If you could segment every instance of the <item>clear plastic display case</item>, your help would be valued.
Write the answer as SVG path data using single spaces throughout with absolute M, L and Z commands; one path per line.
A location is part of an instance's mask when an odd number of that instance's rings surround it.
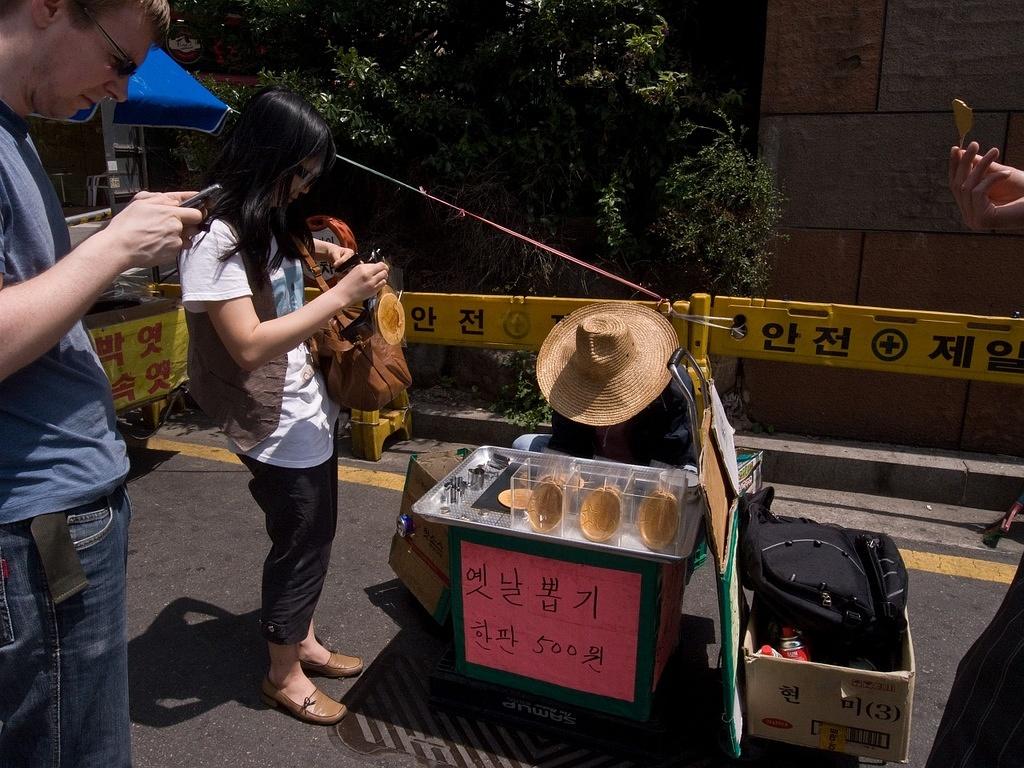
M 549 453 L 535 453 L 488 446 L 478 448 L 414 504 L 413 511 L 428 518 L 451 525 L 484 529 L 521 537 L 553 540 L 566 545 L 620 552 L 648 559 L 668 561 L 683 559 L 692 552 L 702 521 L 702 506 L 695 472 L 684 469 L 636 466 Z

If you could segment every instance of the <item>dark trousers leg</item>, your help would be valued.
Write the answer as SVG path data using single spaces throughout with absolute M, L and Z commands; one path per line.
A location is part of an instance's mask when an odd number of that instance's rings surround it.
M 249 485 L 253 498 L 265 513 L 266 528 L 273 545 L 264 563 L 262 589 L 261 632 L 270 643 L 297 644 L 307 635 L 314 610 L 323 588 L 337 524 L 337 462 L 335 454 L 330 459 L 317 467 L 297 469 L 272 466 L 241 456 L 243 462 L 254 475 Z
M 1004 600 L 991 622 L 961 660 L 927 764 L 927 768 L 1007 768 L 1024 766 L 1024 708 L 1020 700 L 1020 690 L 1024 683 L 1024 557 Z

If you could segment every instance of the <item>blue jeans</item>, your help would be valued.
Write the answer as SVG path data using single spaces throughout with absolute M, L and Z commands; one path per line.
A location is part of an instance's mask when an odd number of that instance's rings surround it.
M 108 497 L 66 511 L 71 537 L 89 583 L 87 588 L 54 607 L 39 557 L 28 520 L 0 526 L 0 768 L 87 766 L 118 768 L 132 764 L 127 679 L 127 636 L 125 598 L 127 534 L 132 509 L 123 485 Z

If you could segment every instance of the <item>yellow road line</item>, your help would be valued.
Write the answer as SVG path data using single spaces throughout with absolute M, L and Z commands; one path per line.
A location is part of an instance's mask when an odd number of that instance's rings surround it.
M 902 549 L 901 553 L 907 569 L 1006 584 L 1011 582 L 1017 566 L 978 559 Z M 239 464 L 237 457 L 226 449 L 204 445 L 150 437 L 146 444 L 149 449 L 172 452 L 196 458 L 214 461 Z M 340 481 L 400 491 L 404 488 L 404 474 L 339 466 L 338 475 Z
M 1016 571 L 1016 565 L 1007 564 L 972 558 L 949 555 L 945 555 L 900 549 L 903 559 L 908 569 L 1007 584 L 1011 582 Z
M 146 442 L 146 447 L 152 450 L 172 452 L 196 458 L 227 463 L 241 464 L 238 458 L 227 449 L 198 444 L 170 440 L 159 438 L 149 438 Z M 399 491 L 403 490 L 405 475 L 400 473 L 339 466 L 338 477 L 340 481 Z

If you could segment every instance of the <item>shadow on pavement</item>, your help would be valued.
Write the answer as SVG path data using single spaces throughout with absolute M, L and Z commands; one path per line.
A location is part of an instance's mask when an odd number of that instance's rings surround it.
M 636 728 L 636 738 L 663 737 L 672 744 L 668 753 L 656 760 L 636 760 L 636 744 L 620 743 L 618 756 L 609 750 L 608 740 L 597 747 L 593 733 L 571 735 L 561 728 L 545 729 L 503 716 L 503 694 L 481 688 L 464 677 L 465 690 L 455 692 L 466 704 L 455 706 L 449 694 L 462 685 L 451 666 L 452 625 L 437 626 L 397 578 L 365 589 L 370 602 L 399 625 L 400 630 L 344 697 L 351 714 L 332 730 L 332 739 L 337 746 L 364 756 L 378 756 L 398 753 L 434 766 L 526 765 L 571 768 L 599 763 L 608 768 L 648 765 L 709 766 L 718 756 L 714 740 L 721 698 L 716 672 L 708 666 L 708 649 L 715 641 L 714 621 L 705 617 L 684 615 L 681 636 L 686 638 L 667 671 L 661 716 L 672 722 Z M 515 699 L 522 695 L 510 689 L 504 698 Z M 574 705 L 555 704 L 569 713 Z M 489 707 L 486 701 L 499 702 Z
M 386 614 L 403 630 L 413 630 L 429 634 L 447 640 L 451 635 L 451 625 L 450 618 L 444 627 L 439 626 L 425 611 L 412 594 L 399 579 L 395 578 L 363 589 L 371 604 Z
M 571 733 L 565 728 L 546 728 L 502 715 L 501 707 L 523 695 L 511 689 L 501 693 L 454 675 L 451 653 L 452 625 L 437 626 L 397 578 L 365 589 L 371 603 L 390 617 L 401 629 L 343 698 L 351 714 L 332 729 L 332 740 L 339 749 L 385 761 L 385 755 L 399 753 L 426 765 L 465 768 L 500 765 L 510 768 L 581 768 L 599 765 L 604 768 L 714 768 L 744 763 L 769 768 L 844 768 L 858 765 L 857 758 L 767 742 L 745 743 L 743 760 L 731 761 L 718 747 L 722 693 L 716 658 L 716 624 L 711 618 L 683 613 L 678 648 L 665 671 L 655 704 L 657 723 L 638 725 L 630 737 L 630 725 L 607 721 L 613 733 Z M 644 749 L 636 742 L 642 738 L 658 742 Z M 573 705 L 555 704 L 570 712 Z
M 147 475 L 159 468 L 179 454 L 172 451 L 163 451 L 144 448 L 140 443 L 129 442 L 130 471 L 127 480 L 130 482 Z
M 204 713 L 228 701 L 236 701 L 252 709 L 262 709 L 259 699 L 258 688 L 266 661 L 266 649 L 258 631 L 258 610 L 236 616 L 206 601 L 183 597 L 164 608 L 145 632 L 128 643 L 131 721 L 154 727 L 174 726 Z

